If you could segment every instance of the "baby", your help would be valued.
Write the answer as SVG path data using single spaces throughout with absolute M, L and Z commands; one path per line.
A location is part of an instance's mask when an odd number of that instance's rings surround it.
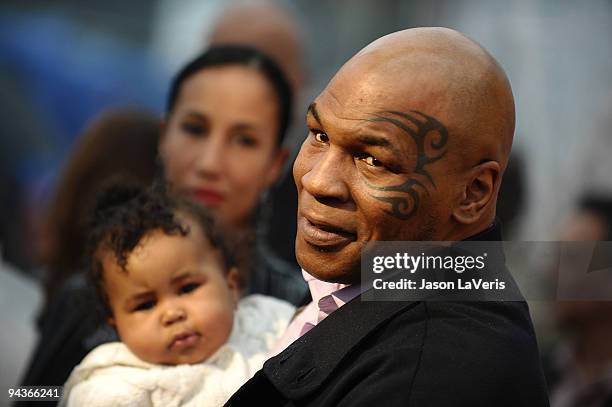
M 267 352 L 285 329 L 295 309 L 283 301 L 259 295 L 252 295 L 239 300 L 241 280 L 231 252 L 202 208 L 194 204 L 167 196 L 164 191 L 115 186 L 105 191 L 98 202 L 91 222 L 87 258 L 87 267 L 97 286 L 108 321 L 116 330 L 121 341 L 102 345 L 91 351 L 73 371 L 65 386 L 61 405 L 76 406 L 208 406 L 221 405 L 262 366 Z

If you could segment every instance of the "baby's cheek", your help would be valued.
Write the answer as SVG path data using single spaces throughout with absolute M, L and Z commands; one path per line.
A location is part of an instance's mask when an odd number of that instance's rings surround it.
M 152 363 L 163 363 L 165 356 L 164 347 L 161 343 L 161 332 L 156 332 L 149 327 L 144 326 L 140 326 L 137 324 L 133 323 L 129 325 L 129 329 L 124 329 L 124 334 L 119 336 L 121 339 L 136 356 L 145 361 Z
M 201 318 L 201 324 L 204 335 L 208 337 L 209 340 L 219 347 L 226 342 L 230 335 L 233 323 L 233 309 L 229 307 L 220 304 L 214 309 L 209 308 L 209 312 Z
M 222 341 L 224 343 L 229 339 L 233 327 L 234 311 L 233 309 L 228 309 L 226 308 L 224 313 L 220 320 L 221 323 L 220 332 L 223 332 L 223 336 Z

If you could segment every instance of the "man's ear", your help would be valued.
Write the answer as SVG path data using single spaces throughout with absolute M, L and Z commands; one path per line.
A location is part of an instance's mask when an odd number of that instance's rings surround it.
M 269 168 L 265 178 L 265 183 L 264 185 L 266 189 L 271 187 L 279 178 L 289 157 L 289 152 L 287 148 L 283 147 L 279 147 L 275 154 L 272 158 L 272 162 L 270 168 Z
M 496 195 L 499 188 L 501 177 L 501 168 L 498 162 L 494 161 L 487 161 L 478 165 L 470 170 L 468 176 L 468 180 L 462 192 L 461 200 L 458 207 L 453 212 L 453 218 L 460 223 L 465 224 L 472 224 L 476 222 L 480 219 L 492 209 L 493 210 L 496 203 Z
M 116 328 L 116 322 L 114 318 L 115 317 L 109 316 L 111 317 L 107 317 L 106 322 L 111 326 Z
M 233 300 L 234 304 L 237 304 L 240 296 L 240 275 L 236 267 L 232 267 L 229 271 L 226 278 L 229 290 Z

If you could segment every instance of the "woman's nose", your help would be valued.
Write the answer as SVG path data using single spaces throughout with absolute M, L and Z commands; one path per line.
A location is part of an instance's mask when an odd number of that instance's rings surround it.
M 195 169 L 199 175 L 209 177 L 218 175 L 223 171 L 222 164 L 224 153 L 224 146 L 222 138 L 211 135 L 200 147 L 195 159 Z

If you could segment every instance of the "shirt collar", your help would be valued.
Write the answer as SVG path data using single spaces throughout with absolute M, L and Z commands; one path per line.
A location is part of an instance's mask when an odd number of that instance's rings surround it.
M 353 285 L 326 282 L 318 279 L 303 269 L 302 274 L 309 287 L 313 303 L 317 304 L 318 309 L 326 315 L 328 315 L 354 298 L 358 296 L 361 292 L 359 284 Z
M 323 281 L 318 279 L 310 274 L 306 271 L 302 269 L 302 274 L 304 279 L 308 285 L 311 295 L 313 302 L 317 303 L 324 297 L 331 295 L 336 292 L 348 286 L 347 285 L 338 283 L 332 283 Z

